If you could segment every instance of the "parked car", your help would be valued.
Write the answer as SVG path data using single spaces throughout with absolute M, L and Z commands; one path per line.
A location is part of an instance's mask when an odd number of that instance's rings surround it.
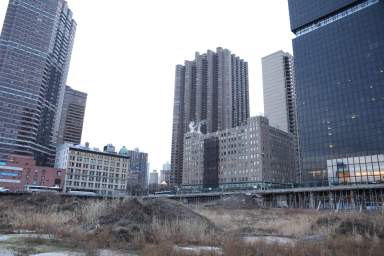
M 0 193 L 8 193 L 11 191 L 8 189 L 0 187 Z

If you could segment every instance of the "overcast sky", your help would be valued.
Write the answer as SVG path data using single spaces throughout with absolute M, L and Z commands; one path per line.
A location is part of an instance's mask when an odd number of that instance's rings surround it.
M 102 0 L 67 0 L 78 25 L 67 84 L 73 88 L 88 93 L 88 97 L 82 141 L 89 141 L 91 146 L 100 148 L 108 143 L 114 144 L 118 150 L 124 145 L 132 149 L 136 147 L 149 153 L 150 170 L 161 168 L 163 163 L 170 160 L 171 132 L 172 123 L 175 65 L 183 64 L 184 60 L 192 60 L 196 51 L 202 53 L 209 49 L 215 50 L 219 46 L 226 48 L 247 61 L 249 65 L 250 99 L 251 116 L 263 113 L 263 101 L 261 67 L 261 57 L 280 50 L 292 52 L 291 40 L 294 35 L 290 32 L 287 0 Z M 0 0 L 0 23 L 2 27 L 8 0 Z

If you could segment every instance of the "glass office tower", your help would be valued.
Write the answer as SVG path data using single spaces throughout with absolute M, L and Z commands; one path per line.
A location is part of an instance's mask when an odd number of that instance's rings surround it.
M 305 183 L 328 185 L 330 180 L 335 185 L 340 180 L 357 180 L 379 182 L 384 178 L 384 170 L 377 174 L 369 171 L 381 165 L 379 155 L 384 152 L 384 0 L 334 0 L 330 1 L 316 0 L 289 0 L 291 27 L 296 36 L 293 41 L 297 102 L 298 130 L 300 150 L 300 167 Z M 338 159 L 347 164 L 350 168 L 337 168 Z M 374 177 L 368 178 L 351 177 L 351 176 L 371 175 Z M 365 170 L 355 170 L 355 166 L 365 166 Z M 335 176 L 329 178 L 329 173 Z
M 64 0 L 10 0 L 0 38 L 0 160 L 5 160 L 9 154 L 33 155 L 38 165 L 52 165 L 54 156 L 66 81 L 75 32 L 76 24 L 72 17 L 72 13 Z

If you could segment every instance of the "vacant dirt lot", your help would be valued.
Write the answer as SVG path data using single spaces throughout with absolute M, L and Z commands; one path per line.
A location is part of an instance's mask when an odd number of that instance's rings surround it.
M 296 255 L 381 255 L 384 248 L 384 216 L 380 214 L 318 212 L 314 210 L 276 209 L 260 209 L 257 201 L 238 198 L 201 205 L 186 205 L 173 201 L 163 199 L 149 200 L 142 200 L 134 198 L 122 200 L 86 200 L 75 198 L 65 198 L 52 194 L 36 194 L 38 195 L 15 197 L 0 197 L 0 233 L 8 233 L 18 230 L 28 230 L 43 234 L 50 234 L 64 243 L 86 251 L 93 256 L 98 249 L 136 250 L 140 255 L 228 255 L 232 256 L 253 255 Z M 182 246 L 194 246 L 197 251 L 181 251 Z M 214 246 L 214 251 L 206 252 L 200 248 L 210 248 L 206 246 Z M 265 236 L 275 239 L 266 241 L 257 239 Z

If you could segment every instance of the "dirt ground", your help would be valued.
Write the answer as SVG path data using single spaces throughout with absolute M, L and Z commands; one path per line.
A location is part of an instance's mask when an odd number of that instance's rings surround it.
M 384 214 L 378 213 L 338 212 L 292 209 L 262 209 L 257 198 L 248 198 L 244 196 L 227 198 L 214 202 L 191 205 L 187 205 L 174 201 L 163 199 L 155 199 L 145 200 L 137 198 L 129 198 L 122 200 L 88 200 L 76 198 L 65 198 L 51 193 L 25 196 L 0 198 L 0 233 L 10 233 L 16 230 L 27 230 L 42 234 L 49 234 L 64 242 L 91 252 L 102 249 L 140 250 L 144 256 L 171 255 L 187 255 L 174 252 L 175 246 L 215 246 L 221 250 L 222 254 L 200 254 L 204 255 L 234 255 L 238 256 L 249 255 L 296 255 L 352 255 L 351 252 L 359 252 L 355 255 L 382 255 L 384 236 Z M 294 240 L 296 244 L 271 244 L 260 242 L 245 242 L 245 237 L 274 236 Z M 363 254 L 367 248 L 374 248 L 371 254 Z
M 320 216 L 325 216 L 328 214 L 323 214 L 309 210 L 297 210 L 275 209 L 232 209 L 210 208 L 194 208 L 195 211 L 211 220 L 213 223 L 227 232 L 239 233 L 243 235 L 273 235 L 299 237 L 313 234 L 312 226 Z
M 209 203 L 190 205 L 191 209 L 212 221 L 217 227 L 227 233 L 231 233 L 240 236 L 276 236 L 289 237 L 301 240 L 316 239 L 326 239 L 341 235 L 359 236 L 366 237 L 372 236 L 384 238 L 384 214 L 381 212 L 362 212 L 348 211 L 344 212 L 326 211 L 320 211 L 313 209 L 261 208 L 257 199 L 241 195 L 243 196 L 234 196 Z

